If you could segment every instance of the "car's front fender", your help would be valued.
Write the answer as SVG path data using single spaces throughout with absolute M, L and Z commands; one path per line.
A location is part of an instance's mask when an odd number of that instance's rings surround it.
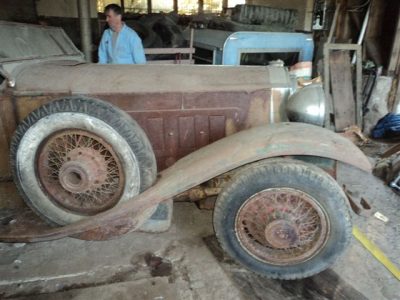
M 149 216 L 150 209 L 159 203 L 189 189 L 214 177 L 244 165 L 267 158 L 296 155 L 322 157 L 344 162 L 366 171 L 371 171 L 371 165 L 366 157 L 352 142 L 341 136 L 325 129 L 311 125 L 299 123 L 279 123 L 252 128 L 234 134 L 198 150 L 179 160 L 172 166 L 159 174 L 159 178 L 155 185 L 131 200 L 120 204 L 105 212 L 70 225 L 34 233 L 14 234 L 4 234 L 0 231 L 0 241 L 40 241 L 60 238 L 67 236 L 81 234 L 80 237 L 90 239 L 96 239 L 109 237 L 138 229 Z

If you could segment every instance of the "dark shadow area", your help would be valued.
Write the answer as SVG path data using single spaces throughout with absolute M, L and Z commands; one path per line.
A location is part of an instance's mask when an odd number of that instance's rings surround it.
M 265 278 L 255 274 L 245 269 L 227 257 L 220 247 L 214 235 L 202 238 L 209 249 L 221 264 L 223 268 L 230 276 L 248 298 L 249 299 L 273 299 L 277 300 L 284 299 L 313 299 L 317 300 L 326 299 L 332 300 L 367 299 L 364 295 L 355 289 L 348 283 L 341 279 L 339 275 L 330 269 L 324 271 L 314 276 L 299 280 L 277 280 Z

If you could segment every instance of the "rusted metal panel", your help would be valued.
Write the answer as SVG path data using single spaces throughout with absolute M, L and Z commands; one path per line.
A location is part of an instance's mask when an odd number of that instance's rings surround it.
M 55 99 L 58 99 L 65 96 L 68 96 L 68 94 L 49 94 L 48 95 L 44 95 L 22 96 L 13 96 L 13 100 L 16 112 L 16 119 L 17 123 L 19 123 L 30 113 L 40 106 L 51 101 Z
M 291 155 L 317 156 L 336 160 L 353 165 L 363 170 L 370 172 L 372 167 L 364 154 L 352 143 L 348 140 L 327 130 L 311 125 L 296 123 L 280 123 L 256 127 L 234 134 L 207 146 L 183 158 L 172 166 L 159 174 L 159 179 L 154 186 L 127 202 L 122 203 L 107 211 L 67 226 L 43 231 L 28 231 L 18 234 L 13 233 L 11 229 L 2 227 L 0 235 L 0 241 L 41 241 L 55 239 L 83 233 L 85 238 L 97 238 L 98 231 L 103 238 L 106 233 L 116 234 L 138 229 L 148 216 L 146 212 L 159 203 L 212 178 L 246 164 L 268 158 L 273 157 Z
M 232 118 L 236 115 L 243 114 L 239 109 L 229 108 L 225 109 L 222 107 L 219 109 L 203 109 L 152 111 L 130 112 L 130 115 L 139 123 L 146 133 L 153 147 L 157 161 L 158 170 L 163 170 L 179 159 L 192 152 L 206 145 L 227 135 L 225 121 Z M 239 119 L 236 126 L 242 127 Z
M 166 143 L 166 148 L 164 164 L 164 165 L 160 167 L 163 169 L 172 165 L 176 162 L 177 159 L 175 154 L 178 152 L 179 147 L 178 140 L 179 142 L 178 133 L 178 122 L 176 118 L 167 118 L 165 121 L 165 128 L 164 132 Z M 160 161 L 158 158 L 158 165 L 160 165 Z M 159 156 L 157 157 L 160 157 L 160 153 Z
M 165 151 L 165 147 L 164 128 L 164 119 L 162 118 L 149 118 L 146 120 L 146 124 L 145 128 L 147 136 L 151 138 L 153 150 L 159 152 Z
M 9 148 L 12 135 L 15 130 L 16 126 L 15 113 L 15 109 L 12 103 L 11 96 L 9 95 L 0 96 L 0 179 L 6 179 L 11 177 L 11 171 L 9 165 Z
M 29 96 L 25 97 L 14 97 L 11 93 L 7 92 L 0 96 L 0 179 L 4 179 L 8 180 L 11 179 L 11 171 L 9 163 L 9 150 L 12 136 L 19 122 L 20 122 L 31 112 L 39 106 L 54 99 L 53 97 L 59 98 L 60 95 L 33 97 Z
M 0 179 L 9 178 L 11 177 L 11 171 L 9 165 L 9 158 L 8 160 L 9 154 L 9 141 L 7 138 L 7 136 L 4 124 L 2 118 L 0 118 L 0 156 L 1 154 L 0 161 Z
M 179 126 L 179 146 L 182 148 L 189 148 L 195 149 L 195 136 L 194 117 L 192 116 L 184 116 L 178 118 Z
M 209 132 L 209 121 L 208 116 L 204 115 L 196 115 L 195 117 L 196 139 L 196 145 L 198 145 L 198 147 L 202 147 L 208 144 L 209 144 L 210 139 L 209 138 L 210 133 Z
M 215 116 L 210 116 L 210 138 L 211 142 L 217 141 L 225 136 L 225 123 L 226 117 L 223 115 L 213 115 Z
M 16 127 L 16 123 L 15 119 L 16 115 L 15 108 L 13 104 L 11 95 L 2 95 L 4 96 L 0 96 L 0 116 L 4 133 L 4 135 L 7 141 L 10 141 L 13 133 L 14 132 Z
M 169 166 L 182 157 L 204 146 L 225 136 L 247 128 L 284 120 L 283 103 L 287 89 L 275 89 L 263 88 L 228 91 L 224 87 L 218 90 L 203 92 L 196 91 L 156 93 L 152 92 L 147 93 L 132 91 L 128 93 L 107 94 L 91 93 L 84 96 L 97 98 L 107 101 L 119 107 L 132 116 L 145 131 L 153 147 L 157 159 L 158 169 L 162 170 Z M 19 122 L 37 107 L 54 99 L 71 95 L 68 93 L 52 93 L 48 94 L 29 92 L 21 94 L 18 87 L 14 96 L 17 109 Z
M 279 112 L 283 97 L 279 92 L 274 92 L 275 98 L 271 100 L 271 91 L 267 89 L 262 90 L 227 92 L 226 91 L 183 93 L 151 93 L 147 94 L 139 93 L 108 95 L 93 94 L 88 96 L 105 100 L 121 108 L 133 117 L 145 131 L 153 147 L 157 159 L 158 169 L 162 170 L 169 166 L 182 157 L 204 146 L 225 136 L 244 129 L 270 123 L 271 119 L 270 109 L 272 105 Z M 44 96 L 14 96 L 15 100 L 19 122 L 36 108 L 45 103 L 58 98 L 69 96 L 68 94 L 51 94 Z M 280 120 L 280 116 L 272 116 L 272 121 Z
M 284 97 L 281 91 L 271 91 L 267 89 L 260 90 L 228 92 L 224 91 L 184 93 L 155 93 L 146 95 L 126 94 L 121 97 L 117 95 L 93 95 L 96 97 L 104 99 L 128 112 L 139 124 L 143 128 L 152 144 L 157 159 L 158 169 L 163 170 L 174 162 L 188 154 L 208 144 L 235 132 L 248 128 L 282 120 L 281 113 Z
M 89 95 L 109 102 L 119 107 L 125 111 L 129 112 L 133 112 L 135 111 L 139 112 L 146 111 L 159 112 L 167 110 L 178 110 L 182 109 L 183 94 L 179 92 L 157 93 L 159 92 L 143 93 L 139 93 L 133 89 L 130 93 L 105 94 L 101 94 L 93 93 Z

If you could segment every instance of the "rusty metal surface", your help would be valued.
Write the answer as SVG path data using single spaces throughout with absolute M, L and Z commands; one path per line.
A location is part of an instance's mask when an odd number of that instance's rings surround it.
M 68 210 L 76 212 L 83 215 L 93 215 L 106 210 L 115 205 L 119 200 L 123 190 L 125 180 L 120 160 L 118 156 L 110 145 L 98 136 L 87 131 L 72 129 L 68 129 L 57 133 L 48 138 L 45 144 L 39 149 L 37 157 L 37 174 L 44 190 L 51 200 L 58 205 Z
M 366 171 L 371 172 L 371 166 L 367 158 L 356 146 L 346 139 L 332 132 L 315 126 L 298 123 L 280 123 L 251 128 L 225 138 L 207 146 L 183 158 L 172 166 L 159 174 L 159 179 L 154 186 L 134 198 L 134 200 L 121 203 L 107 211 L 70 225 L 43 231 L 39 234 L 33 234 L 29 231 L 20 235 L 10 235 L 1 230 L 0 241 L 25 241 L 29 242 L 50 240 L 78 234 L 104 227 L 108 227 L 117 221 L 119 229 L 135 231 L 145 221 L 143 217 L 147 211 L 159 203 L 212 178 L 246 164 L 271 157 L 290 155 L 301 155 L 316 156 L 334 159 L 349 164 Z
M 18 123 L 39 106 L 54 99 L 79 94 L 108 101 L 124 110 L 136 120 L 146 133 L 154 150 L 159 171 L 169 167 L 179 159 L 194 151 L 228 135 L 250 127 L 276 122 L 285 121 L 284 102 L 289 91 L 290 84 L 286 70 L 279 68 L 264 67 L 198 66 L 165 66 L 113 65 L 79 64 L 56 61 L 32 63 L 27 67 L 21 66 L 15 70 L 16 88 L 9 88 L 7 92 L 12 93 Z
M 34 235 L 35 233 L 39 234 L 44 230 L 49 230 L 51 227 L 35 214 L 32 210 L 25 206 L 11 209 L 7 208 L 0 208 L 0 216 L 1 232 L 2 234 L 17 235 L 24 235 L 28 230 L 30 234 Z
M 8 209 L 4 208 L 0 209 L 0 227 L 1 234 L 13 236 L 24 235 L 28 232 L 32 235 L 39 234 L 44 231 L 49 230 L 53 228 L 39 217 L 30 209 L 25 206 L 20 208 Z M 131 228 L 130 224 L 130 220 L 120 219 L 109 223 L 109 226 L 103 227 L 74 236 L 76 238 L 88 240 L 107 240 L 128 232 Z
M 249 254 L 257 259 L 269 264 L 280 265 L 289 265 L 298 263 L 309 259 L 318 253 L 322 248 L 325 243 L 330 230 L 328 219 L 323 210 L 312 197 L 301 191 L 288 188 L 271 188 L 257 193 L 245 201 L 239 209 L 235 223 L 235 231 L 239 241 L 244 248 Z
M 192 92 L 180 93 L 176 92 L 166 93 L 156 93 L 106 94 L 102 95 L 94 94 L 89 96 L 107 101 L 122 109 L 135 119 L 145 132 L 150 141 L 157 160 L 158 170 L 162 170 L 170 166 L 179 159 L 196 150 L 226 136 L 244 129 L 269 123 L 285 121 L 283 109 L 284 105 L 286 89 L 263 89 L 259 90 Z M 64 94 L 51 94 L 51 96 L 18 96 L 14 97 L 19 122 L 33 110 L 39 106 L 54 99 L 67 96 Z
M 97 94 L 155 93 L 154 91 L 161 93 L 171 92 L 236 91 L 247 91 L 277 87 L 282 88 L 291 86 L 287 77 L 275 76 L 275 73 L 282 74 L 282 69 L 276 67 L 244 66 L 215 66 L 175 65 L 112 65 L 82 64 L 74 66 L 59 65 L 56 61 L 32 65 L 21 70 L 15 75 L 17 84 L 15 92 L 20 94 L 33 93 L 41 94 L 46 93 Z
M 196 186 L 177 195 L 172 199 L 175 201 L 198 201 L 206 199 L 210 197 L 217 196 L 221 191 L 224 185 L 228 183 L 237 171 L 239 169 L 236 169 L 215 177 L 200 185 Z
M 14 108 L 11 99 L 10 95 L 4 94 L 2 95 L 0 90 L 0 179 L 4 179 L 11 178 L 11 172 L 9 166 L 9 150 L 11 137 L 16 128 L 16 124 Z

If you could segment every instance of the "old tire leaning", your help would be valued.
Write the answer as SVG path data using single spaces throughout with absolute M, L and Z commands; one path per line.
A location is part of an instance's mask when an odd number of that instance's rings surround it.
M 240 170 L 224 188 L 217 199 L 214 211 L 214 227 L 218 241 L 223 249 L 229 256 L 248 269 L 264 277 L 289 280 L 308 277 L 327 269 L 343 253 L 351 239 L 351 221 L 344 193 L 333 178 L 323 171 L 313 165 L 293 160 L 277 160 L 258 162 Z
M 28 205 L 44 219 L 51 224 L 65 225 L 106 210 L 120 202 L 127 201 L 152 185 L 156 177 L 156 163 L 154 154 L 146 135 L 137 123 L 127 114 L 118 108 L 104 101 L 82 97 L 69 97 L 50 102 L 31 112 L 18 127 L 11 142 L 11 164 L 14 180 L 20 193 Z

